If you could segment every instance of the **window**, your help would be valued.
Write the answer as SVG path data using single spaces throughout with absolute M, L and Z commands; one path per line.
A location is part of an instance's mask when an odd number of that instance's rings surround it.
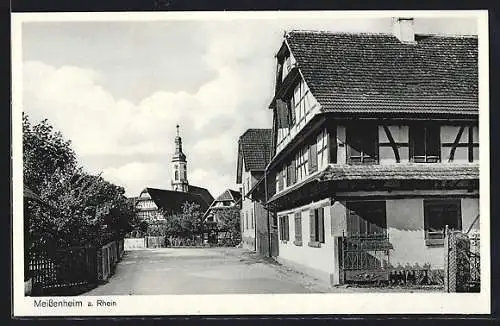
M 310 241 L 309 246 L 319 247 L 321 243 L 325 243 L 324 219 L 324 207 L 314 209 L 310 210 Z
M 424 217 L 425 237 L 426 245 L 430 246 L 435 245 L 442 245 L 444 242 L 444 234 L 445 226 L 448 225 L 448 228 L 454 230 L 460 230 L 462 226 L 461 223 L 461 216 L 460 199 L 454 200 L 424 200 Z
M 419 163 L 436 163 L 440 161 L 440 129 L 438 125 L 424 125 L 420 126 L 410 126 L 410 154 L 412 162 Z
M 289 241 L 289 219 L 288 215 L 284 215 L 279 217 L 279 235 L 281 240 L 284 241 Z
M 255 227 L 254 212 L 252 208 L 251 213 L 251 228 L 254 229 Z
M 187 169 L 186 165 L 183 165 L 183 179 L 187 179 Z
M 377 126 L 373 124 L 359 123 L 354 125 L 348 126 L 346 131 L 347 135 L 348 153 L 348 163 L 353 164 L 372 164 L 378 162 L 378 133 Z
M 244 227 L 248 230 L 249 229 L 248 216 L 248 212 L 245 212 L 245 223 L 246 227 Z
M 179 180 L 179 174 L 178 167 L 179 166 L 175 165 L 175 169 L 174 176 L 175 174 L 174 178 L 175 180 Z
M 296 171 L 297 180 L 302 180 L 308 173 L 308 148 L 303 148 L 299 153 L 296 159 L 297 160 L 296 169 L 297 173 Z
M 288 185 L 287 178 L 288 180 L 287 173 L 287 168 L 285 165 L 281 171 L 281 176 L 283 180 L 282 179 L 283 187 L 284 189 L 285 185 Z
M 298 212 L 294 214 L 294 219 L 295 235 L 295 239 L 294 244 L 298 246 L 301 246 L 302 244 L 302 225 L 301 212 Z
M 288 74 L 292 68 L 292 65 L 290 56 L 287 56 L 284 60 L 283 67 L 282 80 L 286 79 L 285 78 Z
M 325 129 L 318 135 L 317 140 L 317 160 L 318 168 L 321 169 L 325 167 L 328 163 L 328 153 L 327 149 L 328 145 L 327 137 L 328 135 Z
M 347 211 L 347 232 L 348 236 L 368 236 L 373 237 L 386 235 L 386 206 L 385 201 L 353 201 L 346 203 Z
M 286 182 L 286 178 L 285 169 L 283 168 L 279 169 L 278 170 L 276 176 L 276 184 L 277 190 L 278 192 L 283 190 Z
M 299 123 L 305 118 L 312 106 L 310 102 L 309 90 L 307 88 L 304 82 L 300 81 L 297 85 L 294 90 L 293 95 L 290 101 L 291 108 L 295 111 L 295 115 L 297 123 Z

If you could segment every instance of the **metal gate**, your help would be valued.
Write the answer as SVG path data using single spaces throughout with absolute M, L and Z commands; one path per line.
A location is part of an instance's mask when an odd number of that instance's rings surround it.
M 340 269 L 341 283 L 367 283 L 383 281 L 389 281 L 390 268 L 389 257 L 389 250 L 393 248 L 389 241 L 388 235 L 384 234 L 376 235 L 368 235 L 342 236 L 340 248 L 341 252 L 340 258 Z
M 445 292 L 480 292 L 480 238 L 479 233 L 465 233 L 458 231 L 445 230 Z

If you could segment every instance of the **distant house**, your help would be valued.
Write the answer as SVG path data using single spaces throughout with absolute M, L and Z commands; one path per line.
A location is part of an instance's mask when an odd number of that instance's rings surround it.
M 443 269 L 443 242 L 445 226 L 458 230 L 479 227 L 475 222 L 479 213 L 478 38 L 470 36 L 417 35 L 413 32 L 413 19 L 394 19 L 394 34 L 360 34 L 302 31 L 287 32 L 276 56 L 277 70 L 275 95 L 270 106 L 273 116 L 272 157 L 266 169 L 266 176 L 252 188 L 251 198 L 265 202 L 279 228 L 279 262 L 292 265 L 331 284 L 363 280 L 368 275 L 371 280 L 386 277 L 391 266 L 403 265 L 418 266 L 429 265 L 434 269 Z
M 240 136 L 238 143 L 237 172 L 237 178 L 236 183 L 240 185 L 242 195 L 241 216 L 241 230 L 243 247 L 257 252 L 265 256 L 269 256 L 270 241 L 269 234 L 276 239 L 272 242 L 277 246 L 277 234 L 269 229 L 269 217 L 262 203 L 253 200 L 248 197 L 249 192 L 262 177 L 264 173 L 266 166 L 270 159 L 272 147 L 272 129 L 249 129 Z M 274 255 L 278 254 L 275 249 Z
M 213 222 L 217 223 L 219 221 L 218 217 L 219 213 L 229 209 L 235 210 L 239 211 L 241 203 L 241 194 L 235 190 L 227 189 L 213 201 L 209 208 L 205 212 L 203 217 L 204 221 L 209 222 Z

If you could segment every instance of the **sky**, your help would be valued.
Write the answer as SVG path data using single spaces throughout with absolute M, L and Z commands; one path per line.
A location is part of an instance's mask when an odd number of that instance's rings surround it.
M 391 18 L 311 18 L 303 15 L 294 19 L 277 14 L 273 19 L 199 20 L 64 22 L 24 22 L 22 28 L 23 109 L 35 123 L 45 118 L 71 142 L 80 163 L 89 173 L 102 173 L 103 178 L 125 188 L 127 196 L 137 196 L 144 187 L 171 188 L 171 159 L 174 149 L 175 126 L 179 124 L 185 153 L 188 161 L 188 179 L 190 184 L 207 188 L 215 198 L 227 188 L 237 189 L 236 182 L 237 140 L 247 128 L 271 128 L 272 115 L 268 107 L 273 95 L 275 64 L 274 56 L 281 45 L 284 31 L 293 29 L 324 30 L 335 32 L 391 32 Z M 416 33 L 447 34 L 477 34 L 477 21 L 472 18 L 415 18 Z

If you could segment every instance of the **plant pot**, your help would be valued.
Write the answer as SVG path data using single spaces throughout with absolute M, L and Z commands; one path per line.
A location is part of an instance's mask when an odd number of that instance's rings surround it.
M 24 282 L 25 296 L 30 296 L 32 292 L 32 278 L 28 279 L 28 280 Z

